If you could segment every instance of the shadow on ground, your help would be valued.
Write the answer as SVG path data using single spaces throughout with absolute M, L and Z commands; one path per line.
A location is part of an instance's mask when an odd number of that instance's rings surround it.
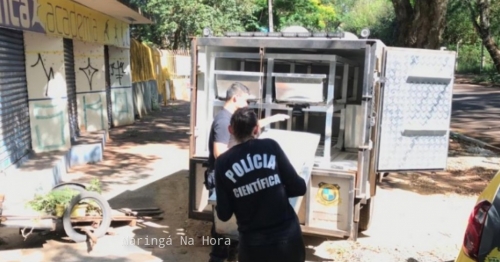
M 178 149 L 187 150 L 189 146 L 189 102 L 182 101 L 162 108 L 158 111 L 152 112 L 141 119 L 136 121 L 134 125 L 114 128 L 109 131 L 109 141 L 106 145 L 104 153 L 104 160 L 98 163 L 75 167 L 70 170 L 69 175 L 74 182 L 88 183 L 94 177 L 102 179 L 101 184 L 105 192 L 117 185 L 125 186 L 150 177 L 157 171 L 159 165 L 172 165 L 171 161 L 178 162 Z
M 190 111 L 189 102 L 183 101 L 178 101 L 167 106 L 162 106 L 159 111 L 154 111 L 135 122 L 133 126 L 118 127 L 110 130 L 111 145 L 120 147 L 138 145 L 144 145 L 154 143 L 169 144 L 176 145 L 183 149 L 188 149 L 189 145 L 189 136 L 186 134 L 190 131 L 189 118 Z

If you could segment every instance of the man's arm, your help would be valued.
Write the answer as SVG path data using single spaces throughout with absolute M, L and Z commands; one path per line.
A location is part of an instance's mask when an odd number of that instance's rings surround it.
M 216 202 L 217 202 L 216 209 L 217 215 L 220 220 L 226 222 L 232 217 L 233 213 L 232 203 L 230 194 L 230 190 L 228 190 L 223 180 L 224 179 L 223 174 L 224 170 L 221 170 L 220 165 L 216 164 L 220 162 L 216 162 L 215 169 L 215 180 Z
M 285 187 L 286 192 L 288 197 L 294 197 L 301 196 L 305 195 L 307 189 L 304 179 L 299 176 L 295 169 L 292 165 L 282 149 L 276 141 L 272 140 L 274 142 L 277 153 L 277 162 L 279 170 L 281 180 Z
M 216 159 L 222 154 L 226 151 L 228 150 L 228 145 L 230 141 L 230 134 L 228 129 L 229 123 L 230 125 L 229 121 L 218 121 L 218 122 L 214 124 L 214 156 Z
M 215 159 L 216 159 L 228 149 L 228 144 L 219 142 L 214 142 L 214 155 Z
M 263 119 L 260 119 L 258 122 L 259 127 L 263 128 L 264 127 L 272 123 L 286 120 L 290 118 L 288 115 L 282 114 L 277 114 Z

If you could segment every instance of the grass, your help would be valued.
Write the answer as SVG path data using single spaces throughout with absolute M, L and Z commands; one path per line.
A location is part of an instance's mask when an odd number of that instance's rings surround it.
M 472 80 L 473 83 L 480 84 L 490 84 L 495 87 L 500 87 L 500 74 L 495 72 L 492 72 L 483 74 L 479 75 L 476 75 Z
M 492 64 L 486 65 L 482 71 L 478 65 L 472 64 L 460 63 L 457 69 L 457 73 L 464 74 L 471 74 L 475 75 L 471 79 L 471 83 L 478 84 L 487 85 L 491 87 L 500 87 L 500 74 Z

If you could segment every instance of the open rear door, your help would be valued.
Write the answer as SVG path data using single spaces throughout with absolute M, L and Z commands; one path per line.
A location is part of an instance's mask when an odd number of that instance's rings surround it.
M 382 87 L 382 107 L 380 113 L 377 168 L 378 172 L 399 171 L 434 170 L 442 170 L 446 169 L 448 151 L 452 96 L 454 80 L 455 52 L 404 48 L 387 48 L 385 54 L 384 80 Z

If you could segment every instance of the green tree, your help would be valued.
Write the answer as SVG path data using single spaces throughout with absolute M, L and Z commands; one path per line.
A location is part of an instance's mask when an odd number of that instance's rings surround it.
M 395 34 L 396 26 L 394 10 L 390 1 L 384 0 L 359 0 L 355 1 L 351 0 L 345 0 L 343 1 L 339 1 L 336 5 L 339 10 L 343 10 L 343 13 L 339 17 L 339 22 L 338 27 L 342 30 L 360 34 L 358 33 L 364 28 L 369 28 L 371 32 L 370 38 L 374 38 L 381 39 L 385 44 L 390 45 L 395 44 Z
M 140 0 L 131 0 L 141 8 L 155 17 L 155 25 L 135 25 L 132 32 L 133 37 L 153 44 L 165 48 L 175 49 L 188 47 L 190 43 L 190 38 L 194 36 L 200 35 L 205 27 L 209 27 L 215 35 L 220 35 L 225 31 L 242 31 L 245 29 L 244 24 L 247 21 L 252 21 L 252 15 L 255 11 L 256 6 L 252 1 L 238 0 L 152 0 L 148 1 Z
M 443 43 L 448 44 L 454 44 L 458 43 L 469 44 L 474 44 L 478 43 L 479 39 L 476 33 L 473 25 L 470 20 L 470 12 L 467 7 L 467 6 L 463 0 L 450 0 L 447 13 L 447 21 L 445 29 L 443 36 Z
M 487 51 L 490 55 L 497 71 L 500 73 L 500 48 L 496 42 L 494 38 L 495 33 L 499 34 L 498 33 L 498 14 L 500 14 L 500 5 L 498 1 L 484 0 L 466 0 L 465 3 L 468 7 L 470 11 L 470 19 L 475 30 L 481 39 L 484 46 Z M 496 21 L 493 23 L 491 22 Z
M 326 30 L 333 27 L 336 21 L 337 13 L 334 8 L 334 6 L 330 1 L 310 0 L 272 0 L 273 14 L 273 30 L 278 31 L 287 26 L 294 25 L 302 26 L 306 28 L 310 31 Z M 248 31 L 256 31 L 264 28 L 268 28 L 269 23 L 268 8 L 268 0 L 254 0 L 256 8 L 252 18 L 245 20 L 245 26 Z
M 440 46 L 442 41 L 442 37 L 446 24 L 446 16 L 449 0 L 420 0 L 416 1 L 412 0 L 392 0 L 396 17 L 398 27 L 397 30 L 397 45 L 401 46 L 419 48 L 438 49 Z

